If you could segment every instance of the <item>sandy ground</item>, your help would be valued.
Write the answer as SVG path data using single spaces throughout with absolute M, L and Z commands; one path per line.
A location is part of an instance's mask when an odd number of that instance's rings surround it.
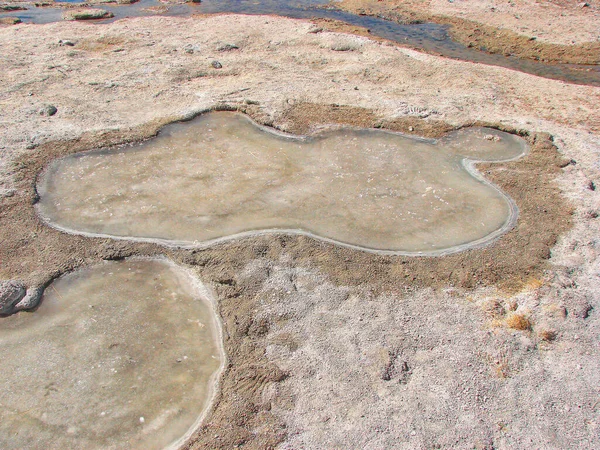
M 449 25 L 452 36 L 458 41 L 468 46 L 483 49 L 491 52 L 553 62 L 584 64 L 598 64 L 600 51 L 600 13 L 598 1 L 581 2 L 573 0 L 480 0 L 476 1 L 460 0 L 384 0 L 343 0 L 334 4 L 353 12 L 384 17 L 404 22 L 420 21 L 441 23 Z M 582 7 L 582 2 L 588 6 Z
M 453 61 L 354 36 L 321 31 L 312 23 L 271 17 L 220 16 L 188 19 L 164 18 L 130 19 L 103 26 L 65 22 L 41 26 L 21 25 L 0 29 L 1 60 L 0 121 L 0 175 L 2 198 L 0 213 L 0 279 L 22 279 L 30 286 L 43 284 L 61 273 L 105 259 L 162 254 L 194 269 L 218 297 L 228 361 L 211 415 L 186 447 L 193 448 L 493 448 L 595 448 L 599 447 L 599 241 L 600 124 L 598 88 L 571 85 L 500 68 Z M 533 147 L 530 156 L 518 162 L 478 167 L 514 199 L 522 212 L 517 227 L 492 246 L 441 258 L 384 257 L 321 243 L 306 237 L 266 236 L 227 243 L 203 250 L 182 250 L 62 234 L 43 225 L 34 213 L 36 175 L 52 158 L 76 151 L 150 137 L 162 124 L 212 108 L 240 109 L 261 123 L 303 134 L 335 123 L 379 127 L 434 136 L 459 126 L 480 122 L 523 133 Z M 239 49 L 223 50 L 232 43 Z

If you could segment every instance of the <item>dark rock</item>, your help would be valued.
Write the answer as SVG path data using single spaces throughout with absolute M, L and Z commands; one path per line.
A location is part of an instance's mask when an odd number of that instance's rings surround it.
M 51 105 L 44 105 L 39 111 L 40 115 L 45 116 L 52 116 L 56 114 L 57 113 L 57 109 L 55 106 Z
M 225 51 L 229 51 L 239 49 L 239 48 L 237 45 L 233 44 L 223 44 L 217 47 L 217 51 L 221 51 L 221 52 Z
M 216 69 L 220 69 L 222 68 L 222 64 L 218 61 L 215 60 L 211 62 L 211 66 Z

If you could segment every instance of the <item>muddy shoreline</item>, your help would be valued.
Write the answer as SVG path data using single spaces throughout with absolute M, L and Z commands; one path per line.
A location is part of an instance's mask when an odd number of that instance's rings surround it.
M 600 64 L 600 42 L 587 42 L 564 44 L 540 40 L 530 34 L 521 34 L 509 29 L 491 25 L 480 19 L 471 19 L 454 15 L 449 10 L 445 13 L 439 13 L 426 2 L 396 2 L 398 1 L 376 3 L 369 0 L 344 0 L 339 7 L 355 14 L 381 17 L 394 22 L 410 24 L 429 22 L 449 26 L 449 32 L 453 39 L 468 47 L 476 48 L 486 52 L 551 63 L 588 65 L 592 66 Z M 532 12 L 524 10 L 514 11 L 522 15 L 529 14 L 541 14 L 538 20 L 543 21 L 549 19 L 543 14 L 546 13 L 542 7 L 541 10 Z M 495 2 L 489 2 L 493 12 L 496 8 L 492 6 Z M 590 15 L 590 23 L 595 19 Z M 570 4 L 571 8 L 577 8 L 577 6 Z M 572 11 L 565 7 L 565 11 Z
M 293 374 L 284 373 L 266 359 L 259 339 L 268 331 L 271 321 L 252 317 L 260 301 L 256 294 L 258 285 L 238 284 L 237 276 L 254 259 L 279 260 L 283 253 L 298 264 L 314 268 L 323 273 L 336 285 L 361 286 L 367 278 L 373 295 L 394 294 L 431 287 L 437 289 L 448 286 L 466 289 L 492 285 L 508 292 L 518 292 L 526 285 L 542 279 L 547 268 L 550 250 L 559 236 L 571 227 L 571 209 L 552 180 L 567 162 L 558 154 L 549 135 L 512 129 L 489 123 L 472 124 L 498 128 L 524 136 L 531 144 L 531 153 L 521 160 L 508 163 L 479 164 L 477 168 L 515 200 L 521 211 L 517 226 L 494 243 L 485 247 L 443 257 L 414 257 L 380 256 L 336 246 L 305 237 L 278 235 L 242 239 L 205 249 L 174 249 L 155 245 L 69 235 L 45 226 L 34 211 L 36 178 L 46 165 L 55 158 L 93 148 L 124 144 L 150 138 L 170 119 L 160 123 L 152 123 L 131 131 L 86 136 L 74 141 L 47 143 L 37 149 L 35 157 L 27 156 L 19 160 L 18 194 L 5 200 L 5 206 L 0 213 L 0 239 L 7 244 L 0 251 L 5 276 L 24 279 L 28 284 L 45 284 L 64 273 L 101 262 L 135 256 L 166 256 L 177 263 L 191 268 L 217 293 L 219 313 L 224 325 L 224 343 L 228 362 L 220 381 L 220 388 L 208 420 L 183 448 L 230 448 L 239 444 L 249 448 L 271 448 L 285 439 L 285 425 L 269 412 L 272 405 L 261 402 L 263 391 L 269 384 L 281 382 Z M 399 132 L 412 127 L 427 138 L 439 136 L 454 127 L 442 123 L 437 126 L 417 120 L 377 123 L 374 112 L 365 109 L 313 104 L 300 104 L 283 113 L 295 132 L 307 133 L 317 125 L 332 124 L 380 128 Z M 255 120 L 262 119 L 250 108 L 241 108 Z M 246 430 L 259 426 L 264 432 L 255 436 Z M 275 401 L 294 401 L 288 398 Z

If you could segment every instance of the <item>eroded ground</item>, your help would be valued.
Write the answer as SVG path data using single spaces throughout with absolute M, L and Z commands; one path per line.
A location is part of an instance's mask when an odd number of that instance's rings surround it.
M 45 26 L 17 26 L 0 30 L 3 72 L 0 97 L 2 208 L 0 212 L 0 277 L 22 279 L 30 286 L 42 284 L 60 274 L 104 260 L 136 255 L 163 255 L 194 270 L 218 297 L 227 363 L 210 416 L 188 444 L 188 448 L 361 447 L 595 448 L 599 445 L 598 422 L 598 283 L 599 143 L 598 88 L 570 85 L 499 68 L 447 60 L 354 36 L 325 32 L 308 23 L 271 17 L 228 16 L 185 19 L 162 18 L 134 19 L 103 26 L 59 23 Z M 464 125 L 481 124 L 523 134 L 532 150 L 524 160 L 477 167 L 515 201 L 520 210 L 518 225 L 492 246 L 439 258 L 390 257 L 343 248 L 302 236 L 264 236 L 233 241 L 202 250 L 174 250 L 155 245 L 69 235 L 44 226 L 34 210 L 36 176 L 53 158 L 102 146 L 138 140 L 153 135 L 160 125 L 213 108 L 242 110 L 258 122 L 300 134 L 334 124 L 384 128 L 432 137 Z

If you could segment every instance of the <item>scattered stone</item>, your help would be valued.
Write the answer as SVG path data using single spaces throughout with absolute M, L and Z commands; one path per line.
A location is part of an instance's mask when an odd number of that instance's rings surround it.
M 215 60 L 211 62 L 211 66 L 216 69 L 221 69 L 222 67 L 222 65 L 219 61 Z
M 75 46 L 75 43 L 71 41 L 67 40 L 59 40 L 58 42 L 60 46 Z
M 590 6 L 590 4 L 586 2 L 582 2 L 581 4 L 580 2 L 578 6 L 581 8 L 586 8 Z
M 14 25 L 18 24 L 22 22 L 18 17 L 3 17 L 5 18 L 0 18 L 0 24 L 9 25 Z
M 588 180 L 587 184 L 586 182 L 586 187 L 588 190 L 595 191 L 596 189 L 595 183 L 592 180 Z
M 87 8 L 83 9 L 76 9 L 67 11 L 63 13 L 63 19 L 72 21 L 85 20 L 94 20 L 105 19 L 114 17 L 114 14 L 112 12 L 100 9 L 94 8 Z
M 39 114 L 43 116 L 52 116 L 56 114 L 57 113 L 57 109 L 55 106 L 51 105 L 45 105 L 39 110 Z
M 239 48 L 237 45 L 233 44 L 222 44 L 217 47 L 217 51 L 223 52 L 225 51 L 229 51 L 239 49 Z
M 201 48 L 200 45 L 194 44 L 186 44 L 183 49 L 184 49 L 184 52 L 191 54 L 196 52 L 200 52 Z

